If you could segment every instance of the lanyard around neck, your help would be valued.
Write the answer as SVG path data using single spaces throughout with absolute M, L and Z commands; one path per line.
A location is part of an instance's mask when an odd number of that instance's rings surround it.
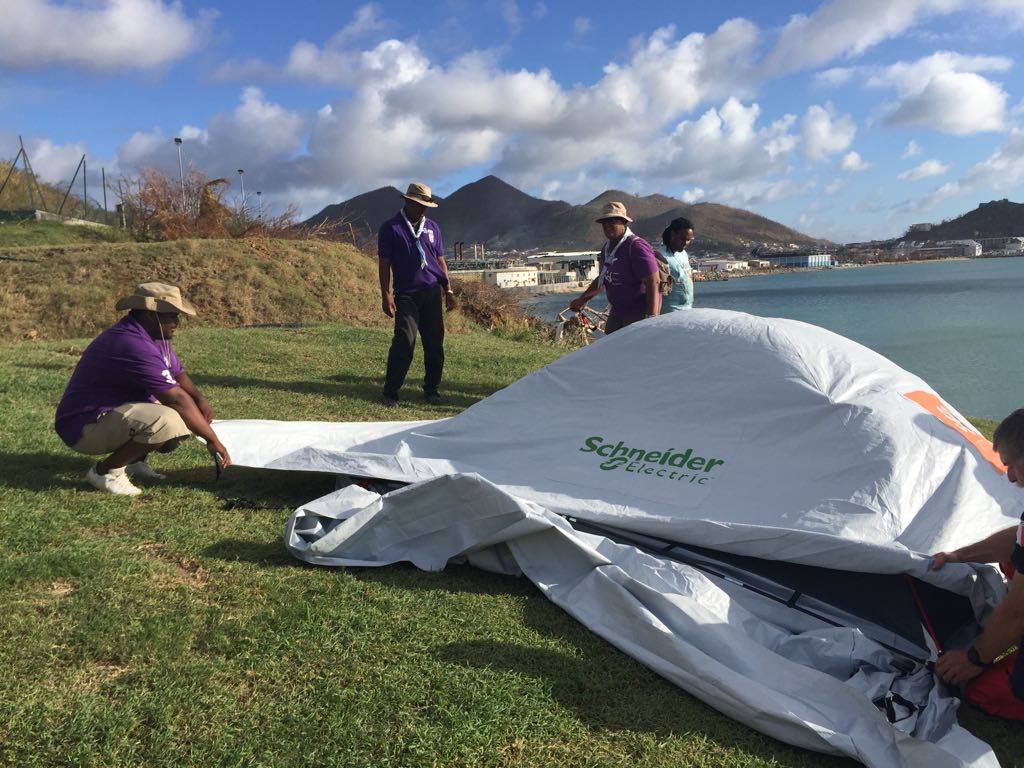
M 427 261 L 426 254 L 420 240 L 425 225 L 426 217 L 422 216 L 415 228 L 405 214 L 404 209 L 401 212 L 402 217 L 413 236 L 414 241 L 420 257 L 420 268 L 424 270 L 427 266 Z

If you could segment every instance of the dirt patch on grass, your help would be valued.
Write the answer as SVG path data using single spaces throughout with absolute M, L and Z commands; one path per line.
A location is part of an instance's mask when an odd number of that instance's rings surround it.
M 48 592 L 51 598 L 60 599 L 68 597 L 74 592 L 74 585 L 70 582 L 62 580 L 58 580 L 51 583 L 48 589 Z
M 93 660 L 88 662 L 73 675 L 73 689 L 81 692 L 95 693 L 105 684 L 119 678 L 131 670 L 128 665 L 114 662 Z
M 154 578 L 158 586 L 163 587 L 184 586 L 194 589 L 204 589 L 211 580 L 211 575 L 193 558 L 177 556 L 167 552 L 161 544 L 154 542 L 149 542 L 139 545 L 138 549 L 145 553 L 147 557 L 158 561 L 168 567 L 156 573 Z

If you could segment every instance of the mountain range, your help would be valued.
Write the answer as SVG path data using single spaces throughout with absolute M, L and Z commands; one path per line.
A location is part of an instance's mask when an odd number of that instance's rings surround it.
M 925 232 L 913 231 L 907 233 L 908 238 L 918 240 L 939 241 L 944 240 L 1012 236 L 1024 236 L 1024 204 L 1012 202 L 1005 199 L 980 204 L 977 208 L 953 219 L 932 226 Z
M 537 199 L 492 175 L 461 187 L 446 198 L 435 198 L 440 205 L 427 214 L 440 225 L 446 245 L 459 241 L 484 243 L 489 251 L 526 250 L 582 250 L 597 248 L 604 239 L 600 226 L 593 221 L 605 203 L 615 200 L 624 203 L 635 222 L 630 227 L 638 234 L 656 243 L 671 219 L 685 215 L 694 225 L 697 242 L 692 252 L 733 252 L 745 254 L 755 247 L 820 247 L 826 243 L 751 212 L 713 203 L 688 204 L 680 200 L 660 194 L 637 196 L 618 190 L 608 190 L 583 205 Z M 395 187 L 383 187 L 324 208 L 301 225 L 350 223 L 361 232 L 375 233 L 381 224 L 396 213 L 404 201 Z

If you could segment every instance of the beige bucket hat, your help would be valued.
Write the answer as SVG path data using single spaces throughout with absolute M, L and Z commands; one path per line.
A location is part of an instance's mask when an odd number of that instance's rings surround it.
M 148 282 L 138 285 L 132 294 L 120 299 L 114 307 L 118 310 L 140 309 L 161 312 L 170 312 L 179 311 L 192 316 L 197 315 L 194 306 L 183 298 L 178 287 L 158 282 Z
M 614 201 L 605 204 L 602 208 L 600 216 L 595 221 L 599 223 L 605 220 L 615 218 L 620 218 L 624 220 L 628 223 L 632 223 L 633 219 L 628 215 L 627 210 L 624 204 L 618 201 Z
M 411 201 L 427 207 L 434 208 L 438 205 L 433 199 L 430 187 L 424 184 L 414 182 L 409 185 L 406 192 L 403 197 Z

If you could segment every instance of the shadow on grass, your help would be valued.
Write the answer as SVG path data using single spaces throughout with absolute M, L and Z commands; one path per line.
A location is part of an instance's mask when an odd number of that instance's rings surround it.
M 279 539 L 269 542 L 258 542 L 234 539 L 224 539 L 204 550 L 202 554 L 207 557 L 223 560 L 229 562 L 246 562 L 265 567 L 311 567 L 290 555 L 284 545 L 283 540 Z
M 587 630 L 537 593 L 524 604 L 524 620 L 527 625 L 555 641 L 562 650 L 532 647 L 496 640 L 468 640 L 435 647 L 432 652 L 436 659 L 471 668 L 505 671 L 544 680 L 553 698 L 590 729 L 654 734 L 661 740 L 673 737 L 697 737 L 698 744 L 710 741 L 719 749 L 735 749 L 762 757 L 772 764 L 790 764 L 782 750 L 792 751 L 800 764 L 820 766 L 855 766 L 856 762 L 802 751 L 745 728 L 655 674 Z
M 233 388 L 246 388 L 267 389 L 299 394 L 313 394 L 334 397 L 346 397 L 375 403 L 379 401 L 383 382 L 380 377 L 360 376 L 349 374 L 339 374 L 320 381 L 278 381 L 230 375 L 196 374 L 192 376 L 198 386 L 219 386 Z M 466 408 L 497 390 L 498 386 L 490 387 L 456 384 L 451 388 L 442 384 L 443 406 Z M 403 400 L 429 408 L 422 400 L 419 382 L 408 380 L 403 391 Z
M 0 453 L 0 487 L 14 488 L 31 491 L 49 491 L 58 488 L 82 488 L 87 487 L 83 478 L 84 474 L 95 459 L 84 456 L 77 456 L 58 453 L 31 452 L 29 453 Z

